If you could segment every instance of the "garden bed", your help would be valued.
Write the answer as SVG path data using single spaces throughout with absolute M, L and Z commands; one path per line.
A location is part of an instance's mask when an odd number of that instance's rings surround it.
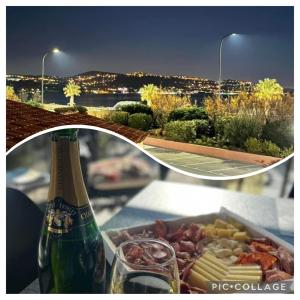
M 188 143 L 169 141 L 171 140 L 161 139 L 152 137 L 148 137 L 144 140 L 144 144 L 146 145 L 181 151 L 196 154 L 214 157 L 231 160 L 239 161 L 264 166 L 269 166 L 281 160 L 280 158 L 269 156 L 243 152 L 212 147 L 197 145 Z

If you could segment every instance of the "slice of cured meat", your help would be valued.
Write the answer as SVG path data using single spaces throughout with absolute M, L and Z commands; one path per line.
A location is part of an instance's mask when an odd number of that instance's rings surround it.
M 261 265 L 263 271 L 265 271 L 269 269 L 277 262 L 277 258 L 274 256 L 267 253 L 259 252 L 255 252 L 257 253 L 243 253 L 239 256 L 238 263 L 243 264 L 251 264 L 256 263 Z
M 293 276 L 283 271 L 282 271 L 275 269 L 273 271 L 273 269 L 265 272 L 265 282 L 269 283 L 274 282 L 286 280 L 291 279 Z

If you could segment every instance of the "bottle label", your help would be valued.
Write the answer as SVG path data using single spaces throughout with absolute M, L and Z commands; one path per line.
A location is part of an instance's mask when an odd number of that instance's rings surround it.
M 46 223 L 49 231 L 58 234 L 69 233 L 73 229 L 77 227 L 86 225 L 92 222 L 94 219 L 93 213 L 91 209 L 90 205 L 80 207 L 76 207 L 65 202 L 63 198 L 57 197 L 48 204 L 46 215 Z

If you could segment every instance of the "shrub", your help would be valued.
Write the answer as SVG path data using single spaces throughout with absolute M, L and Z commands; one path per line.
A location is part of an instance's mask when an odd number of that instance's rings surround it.
M 64 114 L 65 113 L 72 112 L 76 112 L 77 110 L 75 106 L 71 106 L 69 107 L 60 107 L 54 108 L 54 111 L 58 113 Z
M 205 98 L 204 103 L 204 107 L 206 112 L 210 117 L 214 119 L 219 116 L 225 116 L 229 109 L 228 108 L 228 102 L 226 102 L 223 100 L 218 96 L 216 97 L 209 97 Z
M 275 144 L 270 141 L 263 140 L 259 140 L 251 137 L 252 138 L 248 138 L 245 143 L 245 147 L 247 151 L 253 153 L 262 154 L 270 156 L 279 157 L 281 156 L 281 149 Z
M 156 110 L 155 112 L 154 110 L 154 117 L 153 115 L 154 121 L 154 127 L 157 128 L 164 128 L 165 125 L 168 121 L 168 114 L 161 111 Z
M 208 146 L 228 149 L 228 141 L 221 137 L 208 137 L 202 136 L 201 138 L 198 138 L 192 142 L 199 145 Z
M 39 102 L 33 100 L 29 100 L 29 101 L 24 102 L 29 105 L 34 107 L 41 108 L 42 106 L 43 105 Z
M 191 141 L 197 137 L 197 124 L 194 120 L 192 121 L 174 121 L 168 122 L 165 126 L 165 128 L 164 133 L 166 137 L 172 140 L 177 141 L 187 142 Z
M 288 148 L 285 148 L 281 150 L 280 157 L 284 158 L 288 156 L 294 152 L 294 148 L 292 147 Z
M 266 155 L 277 157 L 280 157 L 281 149 L 275 144 L 270 141 L 268 141 L 264 140 L 262 143 L 262 153 Z
M 152 116 L 144 113 L 134 113 L 136 114 L 129 115 L 128 122 L 128 126 L 134 128 L 146 131 L 150 129 L 152 126 L 153 119 Z
M 185 107 L 183 108 L 178 108 L 172 111 L 169 116 L 168 121 L 187 120 L 202 119 L 206 120 L 208 119 L 208 115 L 206 113 L 204 108 L 200 107 Z
M 122 106 L 131 104 L 135 104 L 138 102 L 136 101 L 131 101 L 123 100 L 125 101 L 120 101 L 116 103 L 113 107 L 114 110 L 119 110 Z
M 55 112 L 63 114 L 68 113 L 74 112 L 85 113 L 87 112 L 87 108 L 83 106 L 70 106 L 66 107 L 60 107 L 54 108 L 54 110 Z
M 123 105 L 118 107 L 117 110 L 121 110 L 122 111 L 127 112 L 131 115 L 132 114 L 138 113 L 142 113 L 147 114 L 152 116 L 153 115 L 153 111 L 152 111 L 151 107 L 148 106 L 143 104 L 137 103 L 133 104 L 131 104 Z
M 192 120 L 195 122 L 197 129 L 196 128 L 197 136 L 197 137 L 201 137 L 204 136 L 209 137 L 213 137 L 215 132 L 214 133 L 214 128 L 212 122 L 209 120 Z
M 216 136 L 223 137 L 225 134 L 225 129 L 226 127 L 230 122 L 233 118 L 234 117 L 216 117 L 216 119 L 214 121 L 214 128 Z
M 262 138 L 266 140 L 269 140 L 274 143 L 281 148 L 288 148 L 292 146 L 293 146 L 294 141 L 294 137 L 292 123 L 293 122 L 286 120 L 282 121 L 275 121 L 267 123 L 263 128 L 262 134 Z
M 191 106 L 191 101 L 190 97 L 186 96 L 182 96 L 166 94 L 161 91 L 158 98 L 152 99 L 151 103 L 151 107 L 153 111 L 156 125 L 159 127 L 163 127 L 166 123 L 168 119 L 169 114 L 174 110 L 177 108 L 182 107 L 187 107 Z
M 88 110 L 85 106 L 76 106 L 77 109 L 79 113 L 86 114 Z
M 209 97 L 204 100 L 204 105 L 206 113 L 212 118 L 234 115 L 241 115 L 252 116 L 260 119 L 264 122 L 286 119 L 292 119 L 294 110 L 294 100 L 293 96 L 289 94 L 285 95 L 282 94 L 282 87 L 273 80 L 266 79 L 258 84 L 255 88 L 253 92 L 247 92 L 245 91 L 235 96 L 230 97 L 227 99 L 221 99 L 218 95 L 214 97 Z
M 214 133 L 213 127 L 212 127 L 211 123 L 207 120 L 189 120 L 187 121 L 172 121 L 167 123 L 165 127 L 164 134 L 167 138 L 177 141 L 189 142 L 197 138 L 197 137 L 201 137 L 205 136 L 208 137 L 212 137 Z
M 122 111 L 112 111 L 110 115 L 110 119 L 111 121 L 119 124 L 126 125 L 128 124 L 128 116 L 129 116 L 128 112 Z
M 251 137 L 247 139 L 245 143 L 245 148 L 247 151 L 248 152 L 253 153 L 262 154 L 262 145 L 261 141 L 255 138 Z
M 262 123 L 257 119 L 246 116 L 240 116 L 238 117 L 232 118 L 229 123 L 225 126 L 224 131 L 224 137 L 229 140 L 230 145 L 242 148 L 246 145 L 245 144 L 246 140 L 251 137 L 258 138 L 260 137 L 262 130 Z

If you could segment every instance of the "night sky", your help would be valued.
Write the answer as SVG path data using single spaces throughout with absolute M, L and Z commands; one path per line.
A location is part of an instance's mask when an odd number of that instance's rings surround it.
M 91 70 L 118 72 L 122 73 L 136 71 L 143 71 L 156 74 L 173 74 L 194 75 L 211 79 L 218 79 L 218 55 L 220 38 L 228 33 L 235 32 L 240 34 L 225 40 L 223 51 L 223 78 L 241 79 L 255 81 L 266 77 L 275 78 L 286 87 L 293 87 L 294 44 L 293 39 L 293 7 L 288 7 L 7 7 L 7 73 L 28 74 L 41 74 L 41 58 L 46 51 L 56 46 L 64 51 L 58 55 L 50 55 L 46 61 L 46 74 L 62 76 L 72 75 Z

